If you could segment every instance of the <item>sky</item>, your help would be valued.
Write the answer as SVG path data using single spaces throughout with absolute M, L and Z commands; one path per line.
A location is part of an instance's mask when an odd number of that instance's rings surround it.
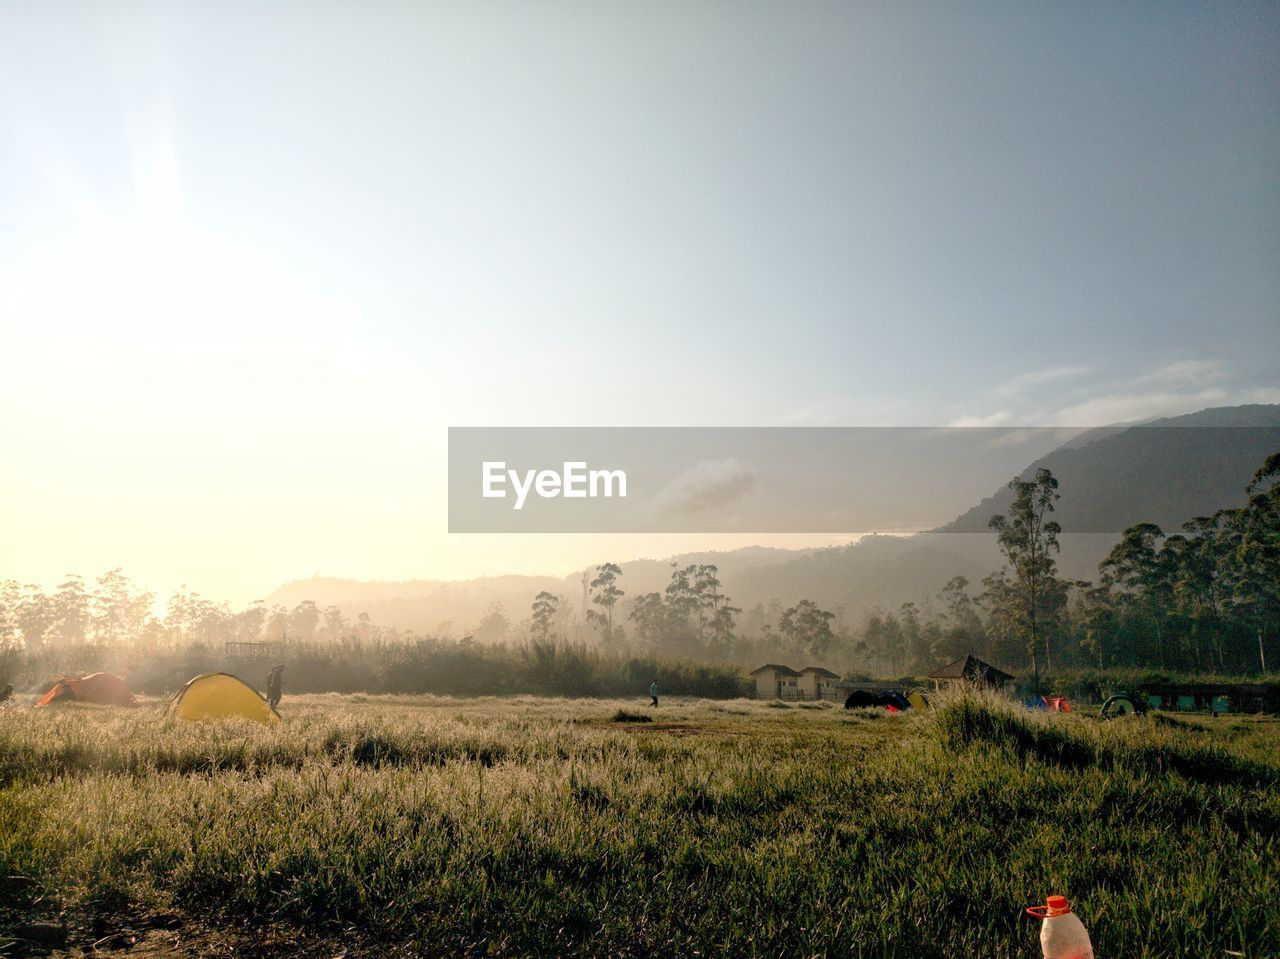
M 1101 425 L 1236 403 L 1280 401 L 1280 8 L 1273 4 L 553 3 L 7 3 L 0 13 L 0 577 L 55 585 L 67 571 L 92 576 L 117 566 L 160 593 L 182 584 L 242 604 L 312 572 L 365 579 L 456 578 L 515 571 L 562 573 L 602 559 L 744 544 L 737 538 L 448 535 L 445 460 L 448 426 Z M 815 539 L 780 535 L 749 540 L 795 546 Z

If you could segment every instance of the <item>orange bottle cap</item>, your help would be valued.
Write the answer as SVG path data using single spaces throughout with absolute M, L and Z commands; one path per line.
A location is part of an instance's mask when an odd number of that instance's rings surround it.
M 1049 896 L 1045 905 L 1029 907 L 1025 912 L 1037 918 L 1045 918 L 1067 914 L 1071 911 L 1068 900 L 1062 896 Z

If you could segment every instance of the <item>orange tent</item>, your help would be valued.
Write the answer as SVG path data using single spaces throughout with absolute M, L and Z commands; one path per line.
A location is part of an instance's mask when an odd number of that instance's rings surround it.
M 109 673 L 99 672 L 77 679 L 65 678 L 58 681 L 48 693 L 37 702 L 35 706 L 45 706 L 57 701 L 76 701 L 90 703 L 127 706 L 136 704 L 133 696 L 122 679 Z

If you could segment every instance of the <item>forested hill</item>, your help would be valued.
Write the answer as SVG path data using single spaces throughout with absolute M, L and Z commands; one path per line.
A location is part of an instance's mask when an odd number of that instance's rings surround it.
M 1140 521 L 1153 522 L 1170 532 L 1196 516 L 1210 515 L 1220 509 L 1244 505 L 1246 485 L 1267 456 L 1280 450 L 1280 405 L 1253 405 L 1212 409 L 1127 427 L 1091 431 L 1030 464 L 1021 476 L 1031 479 L 1039 468 L 1048 468 L 1059 481 L 1061 497 L 1054 517 L 1068 533 L 1116 533 Z M 987 532 L 990 516 L 1008 511 L 1013 493 L 1003 488 L 937 532 Z
M 1214 409 L 1144 424 L 1090 430 L 1026 467 L 1024 478 L 1045 466 L 1059 479 L 1061 496 L 1055 518 L 1065 527 L 1058 570 L 1066 578 L 1096 580 L 1098 562 L 1108 554 L 1124 528 L 1148 520 L 1172 533 L 1191 518 L 1245 503 L 1244 488 L 1268 455 L 1280 450 L 1280 405 L 1253 405 Z M 718 553 L 690 553 L 661 560 L 622 560 L 624 603 L 645 592 L 661 590 L 670 578 L 672 564 L 716 564 L 725 592 L 744 610 L 776 599 L 785 606 L 807 597 L 827 609 L 843 609 L 852 619 L 869 608 L 895 609 L 903 602 L 934 598 L 953 575 L 964 575 L 975 587 L 1002 562 L 987 520 L 1009 508 L 1012 494 L 1002 488 L 948 525 L 913 537 L 872 536 L 849 546 L 795 551 L 757 547 Z M 367 611 L 377 623 L 430 632 L 447 621 L 458 633 L 471 629 L 492 605 L 501 604 L 513 622 L 527 616 L 530 602 L 541 589 L 560 594 L 571 608 L 581 606 L 581 578 L 528 575 L 460 581 L 361 582 L 312 578 L 287 584 L 268 597 L 268 604 L 294 605 L 303 599 L 340 606 L 350 618 Z M 602 555 L 597 562 L 621 559 Z

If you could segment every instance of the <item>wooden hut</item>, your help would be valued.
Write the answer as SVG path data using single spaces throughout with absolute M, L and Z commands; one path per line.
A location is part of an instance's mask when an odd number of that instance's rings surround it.
M 1015 677 L 970 654 L 947 665 L 930 674 L 929 678 L 934 681 L 936 690 L 945 685 L 963 683 L 982 688 L 1000 689 Z

